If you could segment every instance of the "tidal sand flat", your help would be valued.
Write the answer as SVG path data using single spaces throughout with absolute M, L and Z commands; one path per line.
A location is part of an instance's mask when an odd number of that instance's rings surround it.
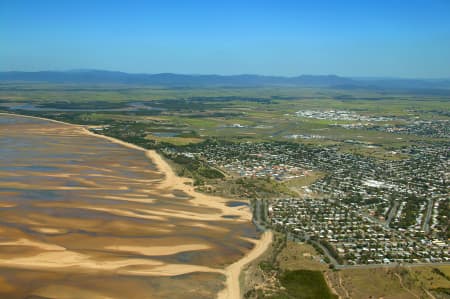
M 186 180 L 175 176 L 170 168 L 155 152 L 147 151 L 91 134 L 82 127 L 33 118 L 0 114 L 0 298 L 215 298 L 219 293 L 224 297 L 236 292 L 228 290 L 230 276 L 235 277 L 239 264 L 257 243 L 255 250 L 261 251 L 262 246 L 257 242 L 259 235 L 252 224 L 247 206 L 229 204 L 228 200 L 196 193 Z M 269 243 L 271 239 L 266 236 L 264 242 Z

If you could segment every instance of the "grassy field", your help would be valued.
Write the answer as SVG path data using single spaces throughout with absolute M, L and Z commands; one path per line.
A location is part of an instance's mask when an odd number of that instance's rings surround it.
M 443 272 L 447 277 L 450 277 L 450 265 L 445 265 L 447 266 L 443 266 L 439 267 L 439 270 Z
M 288 241 L 284 249 L 280 253 L 277 258 L 280 268 L 287 271 L 302 270 L 319 270 L 324 271 L 328 269 L 328 265 L 320 261 L 322 257 L 318 254 L 312 246 L 308 244 Z
M 133 122 L 144 122 L 151 119 L 161 121 L 195 131 L 200 137 L 215 137 L 236 140 L 258 141 L 265 140 L 287 140 L 286 135 L 297 134 L 306 134 L 321 135 L 323 139 L 290 139 L 290 141 L 319 144 L 336 144 L 342 147 L 342 151 L 349 151 L 379 158 L 393 159 L 404 158 L 391 154 L 392 150 L 420 141 L 431 142 L 433 138 L 411 135 L 402 135 L 359 129 L 346 129 L 333 125 L 358 123 L 355 121 L 347 121 L 305 118 L 296 116 L 295 112 L 301 110 L 349 110 L 364 116 L 393 116 L 401 118 L 386 123 L 400 123 L 405 119 L 413 119 L 417 117 L 424 119 L 449 119 L 450 104 L 449 97 L 441 95 L 378 91 L 374 90 L 349 90 L 287 87 L 281 88 L 270 87 L 262 88 L 175 88 L 112 85 L 96 86 L 78 85 L 24 84 L 0 84 L 0 107 L 23 104 L 43 105 L 48 108 L 104 108 L 125 108 L 134 103 L 155 108 L 136 111 L 98 111 L 72 112 L 68 111 L 38 112 L 48 117 L 64 119 L 72 122 L 98 124 L 114 121 Z M 362 144 L 349 144 L 344 141 L 349 139 L 356 140 Z M 189 143 L 187 140 L 171 140 L 178 144 Z M 233 127 L 236 123 L 243 127 Z M 367 148 L 373 144 L 377 148 Z
M 318 171 L 310 171 L 302 177 L 291 179 L 285 182 L 282 183 L 293 191 L 299 194 L 304 194 L 304 189 L 302 189 L 302 188 L 307 186 L 324 177 L 325 173 Z
M 280 278 L 280 281 L 285 290 L 269 298 L 276 299 L 319 299 L 317 298 L 326 299 L 337 299 L 338 297 L 330 292 L 322 274 L 320 271 L 304 270 L 297 270 L 293 271 L 287 271 L 282 274 Z
M 445 294 L 450 298 L 450 268 L 449 264 L 444 266 L 434 266 L 415 268 L 411 268 L 408 275 L 412 278 L 410 279 L 415 282 L 415 284 L 432 292 L 437 294 L 437 296 Z
M 365 299 L 370 298 L 400 299 L 421 298 L 434 298 L 439 299 L 450 298 L 450 266 L 432 266 L 410 267 L 359 269 L 330 270 L 326 264 L 321 262 L 321 257 L 311 245 L 288 241 L 277 255 L 275 264 L 280 274 L 278 278 L 279 285 L 273 282 L 273 277 L 269 273 L 274 268 L 265 262 L 267 286 L 260 282 L 259 294 L 252 298 L 335 298 L 333 292 L 337 293 L 341 298 Z M 332 293 L 324 278 L 328 280 L 333 291 Z M 316 290 L 316 286 L 320 286 L 320 290 Z
M 373 298 L 399 299 L 420 298 L 432 298 L 431 296 L 438 298 L 448 298 L 448 293 L 446 294 L 450 289 L 450 282 L 448 274 L 450 266 L 422 266 L 424 267 L 396 268 L 353 269 L 348 269 L 332 272 L 331 271 L 329 276 L 335 290 L 344 298 L 350 297 L 357 299 L 369 298 L 370 295 Z
M 158 142 L 162 142 L 169 143 L 176 146 L 181 146 L 191 144 L 199 143 L 203 141 L 205 141 L 204 140 L 200 138 L 190 137 L 180 137 L 176 136 L 170 137 L 160 137 L 152 135 L 148 135 L 147 138 Z
M 258 267 L 250 266 L 250 270 L 245 273 L 246 283 L 253 284 L 254 288 L 249 290 L 246 294 L 245 298 L 260 299 L 293 299 L 338 298 L 331 290 L 328 286 L 324 274 L 328 269 L 328 264 L 321 262 L 322 257 L 317 253 L 313 247 L 305 243 L 299 243 L 286 240 L 281 234 L 277 234 L 273 243 L 272 250 L 268 253 L 263 261 L 258 261 Z

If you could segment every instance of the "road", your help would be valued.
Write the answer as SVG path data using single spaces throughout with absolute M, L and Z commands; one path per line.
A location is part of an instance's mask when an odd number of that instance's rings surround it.
M 391 209 L 386 221 L 385 226 L 388 227 L 389 227 L 390 223 L 395 215 L 397 211 L 399 204 L 399 202 L 397 201 L 395 201 L 392 208 Z
M 430 230 L 430 222 L 432 214 L 433 204 L 434 206 L 434 202 L 431 198 L 428 202 L 427 210 L 426 215 L 424 219 L 423 226 L 422 228 L 425 233 L 428 234 Z
M 329 259 L 331 264 L 338 266 L 339 264 L 333 256 L 329 253 L 328 249 L 318 242 L 313 240 L 310 240 L 310 242 L 315 244 L 322 249 L 324 253 Z
M 439 266 L 450 265 L 450 262 L 443 262 L 439 263 L 401 263 L 379 264 L 372 264 L 350 265 L 336 265 L 335 268 L 338 269 L 366 269 L 383 268 L 387 267 L 388 268 L 392 268 L 400 266 L 403 267 L 412 267 L 435 266 Z

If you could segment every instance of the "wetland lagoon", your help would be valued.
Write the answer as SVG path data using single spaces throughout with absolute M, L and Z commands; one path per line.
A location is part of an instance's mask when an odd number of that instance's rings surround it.
M 4 114 L 0 114 L 0 298 L 130 298 L 215 298 L 227 287 L 227 268 L 247 255 L 258 242 L 259 235 L 252 223 L 248 206 L 235 204 L 228 200 L 196 193 L 186 179 L 174 176 L 169 167 L 156 153 L 128 146 L 92 134 L 82 127 L 34 118 Z

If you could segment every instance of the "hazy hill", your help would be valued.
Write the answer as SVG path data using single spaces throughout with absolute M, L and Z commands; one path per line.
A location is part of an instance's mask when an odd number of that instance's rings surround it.
M 10 72 L 0 72 L 0 81 L 5 82 L 17 81 L 25 82 L 70 83 L 103 84 L 123 84 L 146 85 L 175 86 L 279 86 L 331 87 L 352 88 L 423 89 L 450 89 L 450 79 L 435 80 L 417 79 L 368 78 L 349 78 L 332 75 L 303 75 L 295 77 L 268 76 L 254 75 L 233 75 L 229 76 L 215 75 L 192 75 L 165 73 L 155 74 L 133 74 L 113 71 L 93 70 L 76 70 L 72 71 L 54 71 L 20 72 L 16 71 Z
M 124 84 L 162 85 L 169 86 L 208 86 L 212 85 L 221 86 L 251 86 L 274 85 L 324 86 L 351 84 L 356 83 L 351 79 L 331 75 L 327 76 L 318 76 L 304 75 L 296 77 L 283 77 L 271 76 L 249 75 L 234 75 L 230 76 L 212 75 L 190 75 L 166 73 L 154 74 L 133 74 L 121 72 L 96 70 L 77 70 L 75 71 L 49 71 L 27 72 L 0 72 L 0 81 L 18 81 L 37 82 L 60 83 L 101 83 Z

